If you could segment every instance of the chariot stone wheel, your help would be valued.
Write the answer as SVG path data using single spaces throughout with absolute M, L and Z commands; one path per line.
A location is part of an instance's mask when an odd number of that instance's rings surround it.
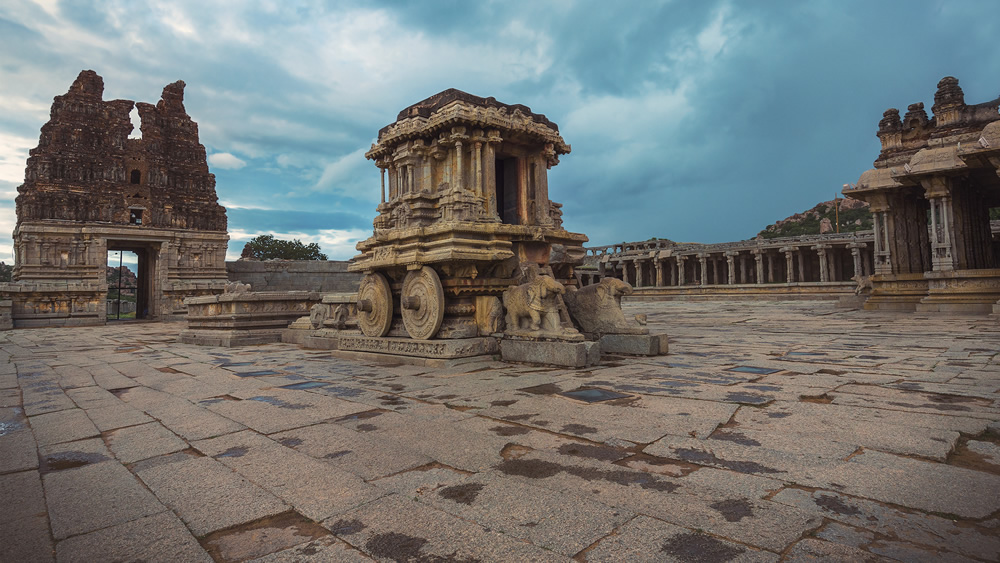
M 438 275 L 431 267 L 425 266 L 418 270 L 410 271 L 406 276 L 403 283 L 401 295 L 401 313 L 406 331 L 414 339 L 424 340 L 434 338 L 441 326 L 445 308 L 443 288 Z
M 359 326 L 364 335 L 371 337 L 383 337 L 389 332 L 393 315 L 392 298 L 389 284 L 384 275 L 377 273 L 372 273 L 364 276 L 359 287 L 357 308 Z

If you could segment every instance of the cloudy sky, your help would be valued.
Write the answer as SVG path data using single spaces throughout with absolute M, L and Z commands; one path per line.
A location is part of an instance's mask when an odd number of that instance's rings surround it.
M 10 263 L 16 189 L 55 95 L 64 94 L 81 69 L 93 69 L 105 79 L 105 98 L 156 102 L 164 85 L 179 79 L 186 81 L 185 107 L 199 125 L 221 203 L 228 208 L 231 257 L 237 257 L 245 240 L 263 232 L 318 243 L 332 259 L 351 258 L 356 240 L 369 236 L 379 192 L 379 170 L 363 157 L 380 127 L 392 122 L 400 109 L 449 87 L 511 103 L 522 103 L 555 121 L 574 150 L 550 171 L 550 197 L 564 204 L 565 227 L 589 235 L 593 245 L 662 237 L 680 241 L 719 242 L 751 238 L 765 225 L 834 197 L 844 182 L 854 182 L 878 154 L 877 123 L 885 109 L 924 100 L 929 112 L 938 79 L 956 75 L 970 104 L 990 100 L 1000 95 L 1000 22 L 995 1 L 726 1 L 543 1 L 336 2 L 169 0 L 36 1 L 0 0 L 0 258 Z

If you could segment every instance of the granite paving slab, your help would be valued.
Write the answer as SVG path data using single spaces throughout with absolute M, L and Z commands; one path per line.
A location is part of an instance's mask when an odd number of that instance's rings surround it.
M 39 445 L 46 445 L 77 440 L 96 436 L 100 434 L 83 409 L 74 408 L 67 410 L 33 416 L 28 419 Z
M 56 547 L 57 560 L 61 562 L 88 563 L 99 561 L 117 561 L 172 562 L 178 561 L 193 562 L 211 562 L 212 558 L 202 549 L 198 542 L 177 516 L 167 511 L 155 515 L 137 519 L 89 533 L 72 537 L 59 542 Z
M 148 458 L 180 451 L 187 448 L 188 444 L 156 421 L 144 424 L 119 429 L 107 433 L 105 438 L 109 447 L 114 454 L 122 463 L 129 464 Z
M 566 557 L 467 521 L 414 500 L 397 495 L 390 495 L 345 514 L 324 521 L 323 525 L 344 541 L 377 560 L 386 561 L 461 561 L 503 562 L 509 561 L 540 562 L 568 561 Z M 390 513 L 393 518 L 385 518 Z
M 315 521 L 320 521 L 333 515 L 350 510 L 384 495 L 384 492 L 366 483 L 356 475 L 333 467 L 326 463 L 290 449 L 273 440 L 250 431 L 244 431 L 195 443 L 193 446 L 289 504 L 301 514 Z
M 589 563 L 630 561 L 639 562 L 673 562 L 688 563 L 696 561 L 758 562 L 778 561 L 777 554 L 722 540 L 715 536 L 673 525 L 669 523 L 645 516 L 639 516 L 629 522 L 582 554 L 581 560 Z
M 153 494 L 143 487 L 125 467 L 114 461 L 107 461 L 70 469 L 52 472 L 43 476 L 43 481 L 53 536 L 58 540 L 71 536 L 89 532 L 159 513 L 167 510 Z
M 195 535 L 200 537 L 216 530 L 227 528 L 284 512 L 290 507 L 270 493 L 249 481 L 212 458 L 196 457 L 173 463 L 151 466 L 137 470 L 136 474 L 160 500 L 174 511 Z
M 323 423 L 274 434 L 268 436 L 281 444 L 320 460 L 337 468 L 354 474 L 366 480 L 374 479 L 430 463 L 435 460 L 428 456 L 413 450 L 394 440 L 387 440 L 369 432 L 358 431 L 336 423 Z M 375 410 L 373 418 L 381 414 Z

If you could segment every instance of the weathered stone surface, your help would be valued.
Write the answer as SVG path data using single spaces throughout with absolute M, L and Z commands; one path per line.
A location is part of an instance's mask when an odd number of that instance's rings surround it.
M 159 423 L 154 422 L 115 430 L 106 436 L 107 443 L 114 455 L 122 462 L 127 464 L 156 456 L 180 451 L 188 447 L 187 443 L 182 440 Z
M 162 513 L 63 540 L 55 547 L 58 561 L 86 563 L 96 561 L 132 561 L 165 562 L 177 561 L 208 562 L 212 560 L 176 515 L 167 511 Z
M 46 508 L 40 477 L 38 471 L 26 471 L 0 476 L 0 498 L 4 499 L 4 509 L 0 514 L 0 524 L 6 523 L 31 517 L 45 512 Z
M 778 561 L 778 554 L 759 550 L 722 540 L 708 534 L 693 531 L 645 516 L 639 516 L 618 529 L 616 533 L 603 539 L 586 552 L 586 561 L 591 562 L 614 562 L 625 561 L 648 562 L 675 561 L 681 562 L 700 561 L 726 561 L 739 562 L 762 561 Z
M 346 542 L 376 559 L 403 561 L 424 559 L 502 561 L 564 561 L 565 557 L 480 526 L 408 498 L 394 494 L 323 522 L 324 526 Z M 390 521 L 385 518 L 386 513 L 394 516 Z
M 165 507 L 149 491 L 145 489 L 125 467 L 114 461 L 108 461 L 46 474 L 43 479 L 53 536 L 58 540 L 71 536 L 85 533 L 166 511 Z
M 991 326 L 963 316 L 895 317 L 864 311 L 837 312 L 832 302 L 624 303 L 624 314 L 646 311 L 652 332 L 671 327 L 671 356 L 624 356 L 583 369 L 507 364 L 483 357 L 458 360 L 444 368 L 346 360 L 329 353 L 276 344 L 239 351 L 177 344 L 179 325 L 143 323 L 74 330 L 53 329 L 7 332 L 0 342 L 0 373 L 17 373 L 17 388 L 0 391 L 0 468 L 0 497 L 10 500 L 0 531 L 18 543 L 0 542 L 2 559 L 31 560 L 24 553 L 52 554 L 47 516 L 64 535 L 69 522 L 87 524 L 55 544 L 64 558 L 72 546 L 92 560 L 117 558 L 88 550 L 104 544 L 125 558 L 152 558 L 151 547 L 199 556 L 216 545 L 245 546 L 225 552 L 268 560 L 469 559 L 681 560 L 709 553 L 732 558 L 962 560 L 997 560 L 996 473 L 989 459 L 1000 408 L 989 396 L 1000 363 Z M 103 436 L 36 446 L 23 402 L 50 414 L 81 409 L 97 422 L 104 411 L 124 421 L 135 412 L 156 419 L 105 430 Z M 190 448 L 125 464 L 113 455 L 114 437 L 161 427 L 178 434 Z M 205 528 L 228 526 L 202 537 L 198 548 L 169 509 Z M 283 528 L 282 521 L 308 522 L 299 512 L 323 519 L 328 530 Z M 563 394 L 594 390 L 593 404 Z M 21 444 L 18 463 L 10 465 L 11 439 Z M 282 541 L 251 542 L 252 534 L 272 534 Z M 87 373 L 108 384 L 106 392 L 87 382 Z M 144 497 L 157 511 L 143 516 Z M 36 487 L 39 464 L 45 500 Z
M 668 336 L 664 334 L 648 334 L 644 335 L 634 334 L 604 334 L 599 340 L 601 353 L 652 356 L 668 354 Z
M 48 522 L 44 514 L 6 522 L 0 522 L 0 535 L 3 539 L 0 543 L 0 561 L 23 562 L 43 562 L 55 560 L 52 540 L 50 536 Z
M 77 440 L 99 435 L 99 431 L 87 416 L 83 409 L 71 409 L 67 410 L 34 416 L 29 419 L 37 441 L 41 445 L 46 445 Z
M 291 505 L 296 511 L 314 521 L 320 521 L 333 515 L 353 509 L 386 494 L 356 476 L 331 467 L 322 461 L 294 451 L 274 441 L 249 431 L 245 431 L 195 443 L 197 449 L 219 461 Z
M 230 470 L 214 459 L 201 457 L 159 465 L 152 465 L 138 469 L 136 473 L 157 496 L 179 516 L 196 536 L 202 536 L 216 530 L 230 527 L 277 514 L 289 509 L 288 505 L 263 489 Z
M 595 342 L 574 342 L 508 339 L 504 338 L 500 343 L 501 356 L 504 361 L 522 363 L 532 363 L 577 368 L 595 365 L 600 361 L 600 345 Z

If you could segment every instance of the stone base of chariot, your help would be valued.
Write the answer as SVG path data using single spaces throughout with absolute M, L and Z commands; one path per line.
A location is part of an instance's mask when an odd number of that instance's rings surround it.
M 500 351 L 497 337 L 480 337 L 453 339 L 416 340 L 404 337 L 369 337 L 356 330 L 344 330 L 328 329 L 310 330 L 296 327 L 294 323 L 291 327 L 282 332 L 281 342 L 297 344 L 306 348 L 328 350 L 332 351 L 338 356 L 361 360 L 393 364 L 448 365 L 455 360 L 485 356 L 496 356 Z
M 575 368 L 589 367 L 599 363 L 601 355 L 601 343 L 592 341 L 575 342 L 548 340 L 525 340 L 504 338 L 500 342 L 501 359 L 506 362 L 541 364 Z
M 668 334 L 603 334 L 599 340 L 601 353 L 609 354 L 628 355 L 655 356 L 668 354 Z

